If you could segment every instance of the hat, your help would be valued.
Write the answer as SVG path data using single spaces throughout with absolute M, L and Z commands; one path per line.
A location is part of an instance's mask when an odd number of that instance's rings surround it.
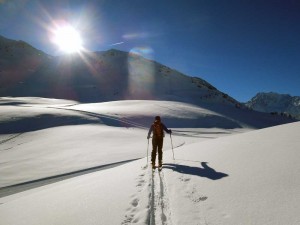
M 155 119 L 156 120 L 161 121 L 161 120 L 160 116 L 156 116 Z

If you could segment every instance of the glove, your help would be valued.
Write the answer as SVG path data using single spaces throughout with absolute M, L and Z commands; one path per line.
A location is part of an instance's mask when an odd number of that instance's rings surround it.
M 150 136 L 147 136 L 147 139 L 150 139 Z
M 169 134 L 172 134 L 172 130 L 170 128 L 169 130 Z

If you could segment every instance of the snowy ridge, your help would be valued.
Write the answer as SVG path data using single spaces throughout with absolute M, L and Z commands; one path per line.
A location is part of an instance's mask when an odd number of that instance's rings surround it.
M 70 55 L 54 57 L 49 56 L 25 43 L 11 40 L 4 38 L 0 38 L 0 61 L 1 65 L 0 78 L 0 96 L 12 96 L 17 97 L 30 96 L 50 98 L 67 99 L 83 102 L 101 102 L 106 101 L 143 99 L 170 100 L 193 103 L 198 105 L 202 103 L 222 104 L 229 105 L 236 107 L 242 107 L 240 103 L 226 94 L 221 92 L 207 82 L 200 78 L 190 77 L 152 60 L 147 59 L 136 53 L 131 53 L 120 51 L 113 49 L 103 52 L 86 52 L 81 55 Z
M 249 101 L 246 104 L 246 106 L 254 110 L 262 112 L 273 113 L 290 115 L 296 118 L 300 119 L 300 97 L 298 96 L 291 96 L 287 94 L 280 94 L 272 92 L 268 93 L 259 93 Z

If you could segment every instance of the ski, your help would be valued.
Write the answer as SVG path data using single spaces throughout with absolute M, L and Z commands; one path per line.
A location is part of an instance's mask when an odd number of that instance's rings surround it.
M 159 172 L 162 170 L 162 166 L 152 166 L 152 171 L 154 172 L 156 168 L 157 168 Z
M 154 173 L 155 169 L 158 169 L 159 173 L 162 169 L 162 166 L 154 166 L 156 167 L 152 167 L 152 170 Z

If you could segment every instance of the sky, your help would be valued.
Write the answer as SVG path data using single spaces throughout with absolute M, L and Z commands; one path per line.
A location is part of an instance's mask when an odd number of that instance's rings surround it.
M 146 57 L 154 60 L 189 76 L 195 76 L 204 79 L 223 92 L 242 102 L 248 101 L 259 92 L 276 92 L 300 97 L 300 0 L 294 0 L 150 0 L 59 0 L 0 0 L 0 35 L 15 40 L 22 40 L 50 55 L 63 54 L 51 40 L 51 31 L 59 24 L 70 24 L 79 32 L 82 39 L 84 49 L 91 51 L 103 51 L 113 48 L 125 51 L 139 51 Z

